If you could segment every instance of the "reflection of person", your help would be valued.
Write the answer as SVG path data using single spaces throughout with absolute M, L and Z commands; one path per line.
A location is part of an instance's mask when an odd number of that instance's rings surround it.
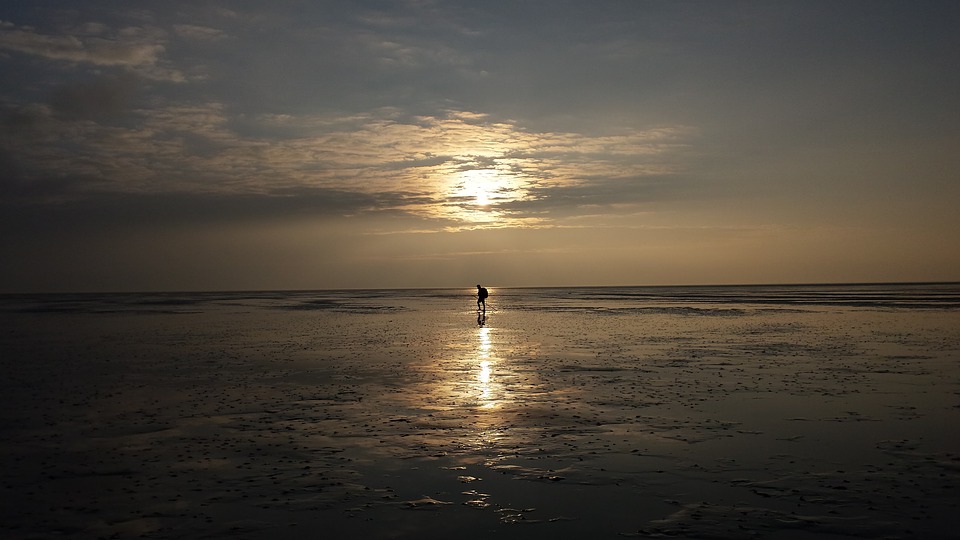
M 478 299 L 477 301 L 478 311 L 482 309 L 485 313 L 485 301 L 488 296 L 488 292 L 487 289 L 478 284 L 477 286 L 478 292 Z

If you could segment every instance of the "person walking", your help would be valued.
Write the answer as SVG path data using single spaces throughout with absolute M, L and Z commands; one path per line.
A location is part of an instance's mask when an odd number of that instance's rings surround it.
M 477 298 L 477 306 L 478 312 L 482 310 L 485 314 L 485 301 L 488 296 L 488 290 L 479 284 L 477 286 L 478 291 Z

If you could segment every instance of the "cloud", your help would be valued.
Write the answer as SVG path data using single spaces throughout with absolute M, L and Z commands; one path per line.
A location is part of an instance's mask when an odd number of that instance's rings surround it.
M 690 146 L 697 131 L 684 126 L 662 127 L 595 136 L 569 132 L 534 132 L 511 120 L 495 120 L 477 112 L 450 110 L 434 116 L 413 116 L 391 108 L 351 116 L 267 115 L 244 121 L 242 135 L 224 103 L 174 105 L 153 109 L 131 111 L 123 125 L 90 122 L 64 123 L 116 110 L 124 83 L 110 79 L 62 90 L 51 109 L 33 109 L 31 130 L 11 130 L 7 151 L 17 155 L 27 178 L 87 178 L 90 198 L 105 193 L 156 195 L 188 193 L 244 197 L 284 197 L 289 193 L 350 193 L 377 201 L 365 209 L 387 209 L 469 227 L 493 227 L 543 224 L 549 210 L 587 205 L 606 205 L 611 212 L 617 212 L 615 204 L 647 200 L 652 192 L 662 193 L 675 188 L 663 179 L 679 173 L 678 156 Z
M 52 60 L 112 67 L 121 67 L 152 79 L 181 82 L 186 79 L 178 70 L 165 67 L 162 61 L 166 46 L 159 42 L 157 33 L 134 27 L 126 28 L 112 35 L 106 34 L 106 26 L 98 23 L 88 23 L 71 34 L 43 34 L 30 27 L 0 26 L 0 48 Z
M 0 229 L 13 236 L 47 234 L 58 234 L 69 230 L 74 235 L 84 231 L 151 230 L 173 227 L 204 227 L 245 223 L 292 222 L 305 221 L 317 223 L 335 217 L 347 217 L 361 213 L 381 213 L 402 217 L 392 209 L 402 204 L 406 195 L 395 193 L 368 194 L 323 188 L 290 190 L 269 195 L 255 194 L 173 193 L 151 194 L 119 193 L 102 193 L 92 196 L 88 193 L 69 199 L 49 203 L 38 202 L 51 191 L 75 190 L 87 180 L 82 178 L 52 178 L 44 181 L 12 185 L 8 182 L 0 182 Z
M 0 48 L 3 48 L 50 59 L 92 63 L 96 65 L 106 65 L 139 66 L 155 64 L 164 50 L 163 45 L 140 43 L 126 43 L 95 37 L 79 37 L 67 35 L 44 35 L 31 30 L 23 30 L 5 29 L 0 35 Z
M 54 90 L 51 102 L 52 109 L 58 114 L 70 119 L 92 119 L 108 116 L 114 116 L 126 111 L 135 92 L 137 83 L 133 77 L 103 77 L 87 82 L 61 86 Z
M 172 26 L 177 35 L 183 38 L 204 42 L 220 41 L 228 38 L 227 34 L 221 30 L 205 26 L 183 24 Z

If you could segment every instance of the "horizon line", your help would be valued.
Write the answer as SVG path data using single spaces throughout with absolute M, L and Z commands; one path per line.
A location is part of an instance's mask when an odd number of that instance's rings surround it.
M 0 296 L 81 295 L 125 295 L 148 294 L 219 294 L 264 293 L 328 292 L 339 291 L 398 291 L 474 289 L 475 285 L 460 287 L 449 286 L 433 287 L 424 286 L 414 287 L 405 286 L 393 287 L 351 287 L 327 288 L 255 289 L 224 289 L 196 290 L 184 289 L 156 290 L 94 290 L 80 291 L 10 292 L 0 291 Z M 763 283 L 670 284 L 652 285 L 533 285 L 517 286 L 485 285 L 485 287 L 495 289 L 588 289 L 617 288 L 722 288 L 781 287 L 896 286 L 931 285 L 960 285 L 960 281 L 937 281 L 819 282 Z

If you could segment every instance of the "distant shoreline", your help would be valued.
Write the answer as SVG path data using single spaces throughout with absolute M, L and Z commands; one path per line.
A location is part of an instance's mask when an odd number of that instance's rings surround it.
M 949 286 L 953 285 L 960 286 L 959 281 L 922 281 L 836 282 L 776 283 L 708 284 L 640 285 L 583 285 L 507 286 L 491 285 L 487 287 L 496 290 L 536 290 L 559 289 L 675 289 L 740 288 L 803 288 L 826 287 L 870 287 Z M 417 291 L 456 290 L 471 290 L 475 287 L 466 285 L 462 287 L 447 286 L 433 287 L 355 287 L 333 288 L 281 289 L 264 289 L 156 290 L 51 291 L 33 292 L 0 292 L 0 297 L 32 297 L 50 295 L 161 295 L 196 294 L 265 294 L 269 293 L 284 294 L 335 292 Z

